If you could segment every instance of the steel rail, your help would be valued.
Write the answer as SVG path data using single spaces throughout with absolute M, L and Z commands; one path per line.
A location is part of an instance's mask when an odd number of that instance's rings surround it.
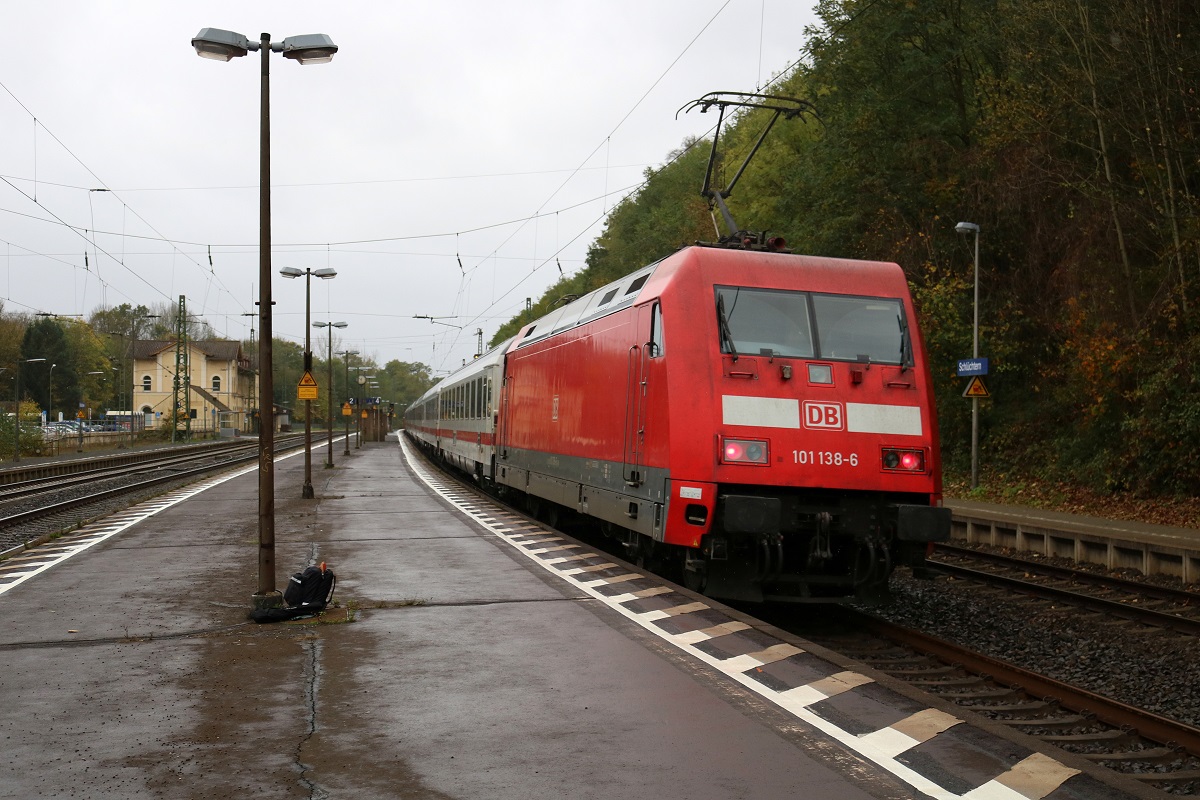
M 1148 740 L 1167 746 L 1178 747 L 1193 756 L 1200 756 L 1200 729 L 1111 699 L 1103 696 L 1024 669 L 1004 661 L 981 654 L 944 640 L 859 612 L 856 620 L 870 630 L 948 663 L 961 665 L 967 671 L 987 676 L 996 682 L 1012 688 L 1018 688 L 1035 697 L 1055 699 L 1065 708 L 1078 713 L 1088 713 L 1099 721 L 1114 727 L 1131 730 Z
M 245 461 L 256 460 L 258 456 L 257 449 L 251 449 L 247 454 L 229 459 L 218 464 L 213 464 L 160 476 L 139 482 L 101 491 L 96 493 L 44 506 L 31 510 L 0 518 L 0 529 L 11 527 L 115 497 L 162 484 L 201 475 Z M 302 447 L 304 443 L 303 437 L 296 438 L 277 449 L 281 451 Z
M 14 486 L 57 476 L 77 474 L 90 469 L 108 469 L 140 463 L 149 459 L 160 458 L 165 454 L 179 454 L 187 452 L 217 451 L 238 445 L 237 441 L 223 441 L 159 447 L 99 455 L 90 455 L 79 458 L 70 458 L 32 463 L 24 463 L 20 466 L 0 468 L 0 487 Z
M 1195 636 L 1200 636 L 1200 618 L 1194 618 L 1107 598 L 1097 597 L 1063 588 L 1046 585 L 994 573 L 941 562 L 927 562 L 928 566 L 944 573 L 986 584 L 1002 586 L 1020 593 L 1045 599 L 1061 601 L 1086 609 Z
M 1077 569 L 989 551 L 978 550 L 949 542 L 935 543 L 934 552 L 967 557 L 977 560 L 1044 574 L 1050 576 L 1128 592 L 1175 603 L 1200 607 L 1200 594 L 1183 589 L 1157 585 L 1120 577 Z
M 6 502 L 37 494 L 71 487 L 80 484 L 126 475 L 138 470 L 160 469 L 200 460 L 230 456 L 252 449 L 254 445 L 234 445 L 223 448 L 165 455 L 156 451 L 157 455 L 118 466 L 96 467 L 47 478 L 34 479 L 0 486 L 0 503 Z

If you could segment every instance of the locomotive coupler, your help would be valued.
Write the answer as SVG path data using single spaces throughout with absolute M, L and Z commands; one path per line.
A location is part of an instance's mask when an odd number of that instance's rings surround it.
M 816 514 L 817 530 L 810 543 L 807 563 L 809 569 L 819 569 L 822 564 L 832 558 L 831 532 L 832 522 L 832 513 L 822 511 Z

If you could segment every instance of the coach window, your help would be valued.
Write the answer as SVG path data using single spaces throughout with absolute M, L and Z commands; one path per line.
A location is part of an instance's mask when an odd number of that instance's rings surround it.
M 665 351 L 665 344 L 663 332 L 663 323 L 660 303 L 655 303 L 652 310 L 651 321 L 650 346 L 650 357 L 661 357 Z

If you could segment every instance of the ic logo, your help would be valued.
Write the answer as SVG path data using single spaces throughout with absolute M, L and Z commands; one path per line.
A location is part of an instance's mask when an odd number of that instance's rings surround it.
M 841 403 L 809 401 L 804 401 L 804 427 L 812 429 L 840 430 L 844 428 L 842 408 Z

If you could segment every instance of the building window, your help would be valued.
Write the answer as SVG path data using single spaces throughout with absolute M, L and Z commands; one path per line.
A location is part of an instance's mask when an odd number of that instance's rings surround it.
M 219 393 L 221 390 L 221 383 L 220 376 L 214 376 L 212 379 L 212 391 L 215 393 Z
M 152 384 L 150 375 L 144 375 L 142 379 L 142 387 L 143 391 L 147 392 L 151 391 L 151 386 Z

